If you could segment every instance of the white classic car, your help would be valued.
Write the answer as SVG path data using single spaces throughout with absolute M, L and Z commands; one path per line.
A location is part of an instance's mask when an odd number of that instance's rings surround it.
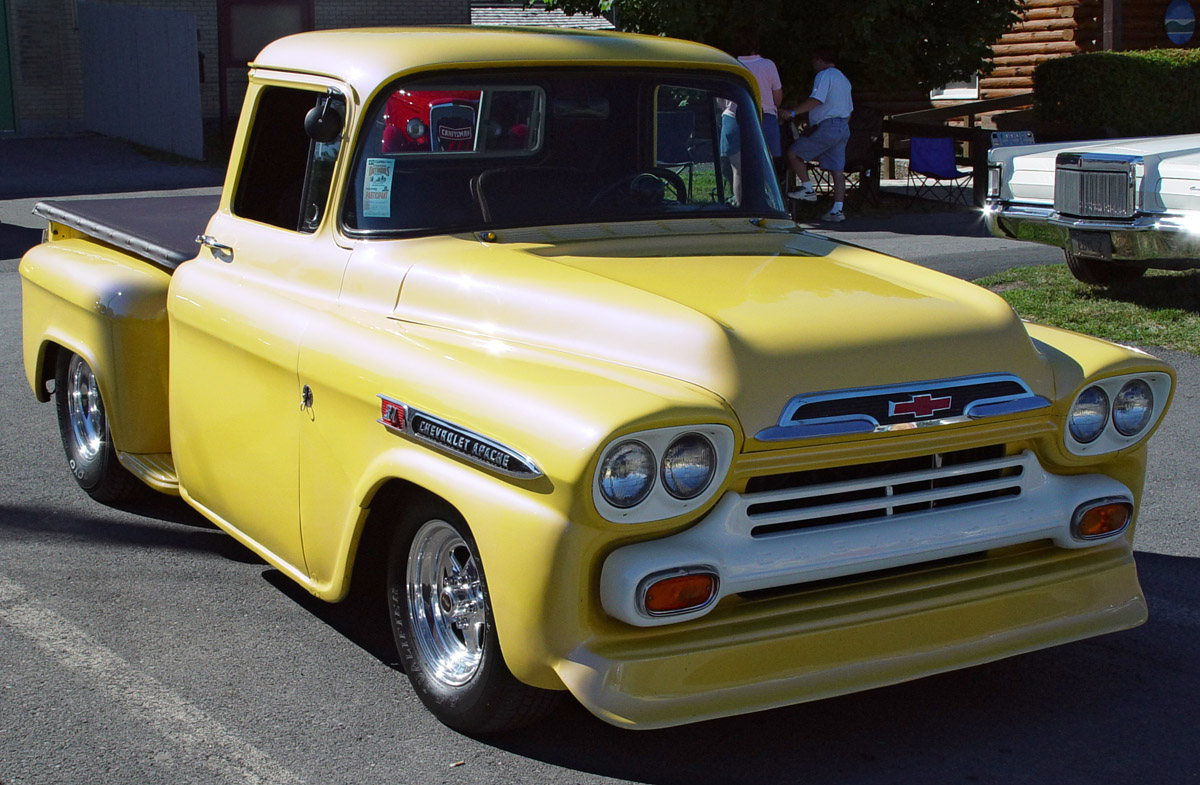
M 1091 284 L 1108 285 L 1133 281 L 1149 268 L 1182 269 L 1200 268 L 1200 134 L 1175 136 L 1002 147 L 991 150 L 988 195 L 984 213 L 990 231 L 996 236 L 1038 242 L 1063 248 L 1069 269 L 1078 280 Z

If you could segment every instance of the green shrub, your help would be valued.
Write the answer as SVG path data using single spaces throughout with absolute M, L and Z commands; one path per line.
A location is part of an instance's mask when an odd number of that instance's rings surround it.
M 1103 128 L 1118 136 L 1160 135 L 1200 132 L 1200 49 L 1159 49 L 1142 51 L 1085 53 L 1044 61 L 1034 71 L 1034 107 L 1040 120 L 1065 122 L 1078 127 Z

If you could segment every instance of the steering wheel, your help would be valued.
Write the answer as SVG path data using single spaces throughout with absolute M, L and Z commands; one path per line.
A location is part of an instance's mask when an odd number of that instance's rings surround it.
M 603 187 L 593 198 L 591 202 L 592 207 L 619 196 L 634 206 L 646 207 L 664 203 L 668 187 L 673 193 L 675 203 L 687 204 L 687 191 L 683 180 L 675 171 L 661 167 L 653 167 L 623 176 L 614 182 Z

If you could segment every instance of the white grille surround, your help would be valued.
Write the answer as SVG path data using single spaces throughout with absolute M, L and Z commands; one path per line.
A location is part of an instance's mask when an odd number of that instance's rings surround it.
M 601 575 L 601 603 L 609 615 L 638 627 L 660 626 L 704 616 L 727 595 L 789 586 L 910 565 L 1041 540 L 1051 540 L 1061 548 L 1093 547 L 1120 536 L 1120 532 L 1098 540 L 1078 540 L 1071 535 L 1071 519 L 1078 506 L 1099 499 L 1133 500 L 1128 487 L 1103 474 L 1060 476 L 1045 471 L 1031 450 L 1015 455 L 939 467 L 935 459 L 929 469 L 753 493 L 727 492 L 709 514 L 690 529 L 671 536 L 621 547 L 607 557 Z M 702 609 L 665 618 L 648 616 L 641 608 L 637 588 L 648 575 L 703 564 L 719 573 L 720 597 Z

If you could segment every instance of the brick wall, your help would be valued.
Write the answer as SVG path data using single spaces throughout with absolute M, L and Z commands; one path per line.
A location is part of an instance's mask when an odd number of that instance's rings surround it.
M 82 82 L 75 0 L 8 0 L 15 104 L 19 132 L 30 136 L 77 131 L 81 126 Z M 348 27 L 470 23 L 470 0 L 313 0 L 314 22 L 317 29 Z M 201 96 L 204 117 L 213 118 L 219 114 L 218 35 L 217 0 L 107 0 L 112 3 L 194 13 L 198 30 L 198 48 L 204 63 Z M 230 110 L 237 112 L 246 79 L 230 68 Z

